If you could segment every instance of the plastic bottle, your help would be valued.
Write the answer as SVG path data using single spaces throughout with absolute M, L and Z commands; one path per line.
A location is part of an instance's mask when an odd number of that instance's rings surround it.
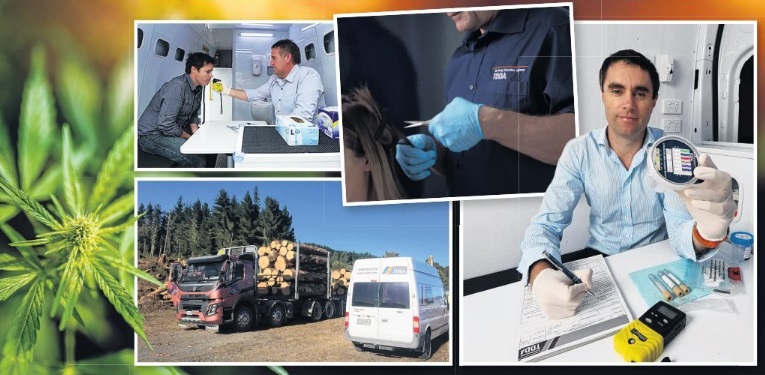
M 732 245 L 737 248 L 743 253 L 743 260 L 749 260 L 751 257 L 754 238 L 752 234 L 747 232 L 740 231 L 729 234 L 729 239 Z

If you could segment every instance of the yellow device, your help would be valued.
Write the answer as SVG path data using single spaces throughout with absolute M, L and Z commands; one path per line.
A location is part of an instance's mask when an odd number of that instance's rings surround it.
M 630 323 L 620 330 L 614 337 L 614 348 L 627 362 L 644 362 L 655 361 L 661 354 L 668 343 L 686 326 L 686 314 L 663 301 L 659 301 L 638 319 Z

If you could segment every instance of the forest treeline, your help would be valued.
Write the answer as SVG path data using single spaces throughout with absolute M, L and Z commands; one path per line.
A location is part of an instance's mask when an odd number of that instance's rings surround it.
M 193 203 L 185 202 L 181 195 L 173 208 L 166 210 L 158 204 L 140 204 L 137 211 L 141 215 L 138 220 L 137 239 L 138 253 L 142 256 L 158 256 L 163 253 L 169 258 L 186 258 L 216 254 L 220 248 L 250 245 L 262 246 L 275 239 L 295 240 L 292 216 L 286 206 L 281 206 L 277 200 L 267 195 L 262 205 L 257 187 L 250 194 L 248 190 L 240 200 L 223 189 L 220 190 L 212 206 L 198 199 Z M 368 252 L 343 251 L 333 249 L 325 245 L 306 242 L 331 251 L 331 269 L 352 269 L 353 262 L 357 259 L 378 257 Z M 448 289 L 449 269 L 433 261 L 434 267 L 438 270 Z M 398 252 L 388 251 L 383 257 L 399 256 Z

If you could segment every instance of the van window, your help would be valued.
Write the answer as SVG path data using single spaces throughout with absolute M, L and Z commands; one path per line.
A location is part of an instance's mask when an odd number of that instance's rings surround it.
M 311 61 L 315 59 L 316 58 L 316 54 L 315 47 L 313 43 L 309 43 L 311 44 L 306 45 L 304 49 L 305 57 L 307 61 Z
M 408 284 L 404 282 L 388 282 L 384 283 L 381 283 L 381 299 L 380 308 L 398 308 L 409 309 L 409 299 Z
M 162 39 L 158 39 L 155 45 L 155 54 L 162 57 L 167 57 L 169 52 L 169 43 L 166 41 Z
M 424 305 L 429 305 L 434 303 L 434 299 L 432 287 L 423 285 L 422 287 L 421 300 L 421 304 Z
M 351 305 L 357 307 L 401 308 L 406 309 L 410 308 L 408 284 L 405 282 L 384 282 L 380 283 L 368 282 L 358 282 L 354 284 Z
M 323 39 L 324 49 L 325 54 L 333 54 L 335 51 L 334 34 L 334 30 L 333 30 L 328 33 L 324 35 Z
M 379 302 L 379 287 L 378 283 L 362 282 L 354 283 L 354 290 L 351 305 L 358 307 L 377 307 Z

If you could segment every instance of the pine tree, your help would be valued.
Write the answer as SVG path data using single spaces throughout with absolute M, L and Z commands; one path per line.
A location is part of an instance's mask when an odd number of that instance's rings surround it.
M 215 249 L 232 246 L 234 225 L 232 207 L 228 194 L 225 190 L 221 189 L 215 200 L 212 214 L 214 221 L 213 226 L 214 230 L 213 235 Z
M 257 240 L 256 233 L 256 227 L 259 214 L 259 207 L 256 206 L 249 192 L 246 192 L 238 208 L 238 217 L 239 227 L 237 233 L 237 242 L 243 245 L 255 244 Z
M 286 206 L 280 211 L 279 230 L 279 238 L 284 239 L 291 241 L 295 241 L 294 229 L 292 226 L 292 217 Z

